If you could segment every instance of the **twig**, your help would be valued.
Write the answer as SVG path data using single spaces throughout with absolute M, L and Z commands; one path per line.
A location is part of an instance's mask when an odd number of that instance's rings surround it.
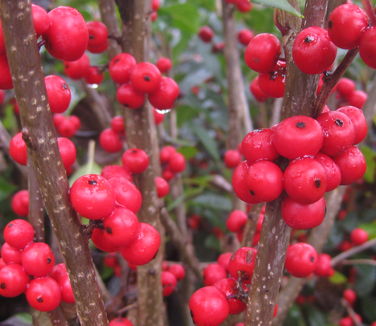
M 340 263 L 344 260 L 350 257 L 366 250 L 376 245 L 376 239 L 372 239 L 359 246 L 355 247 L 352 248 L 332 258 L 331 263 L 332 266 L 335 266 Z
M 376 261 L 371 259 L 353 259 L 351 260 L 344 260 L 340 263 L 343 265 L 355 265 L 360 264 L 376 266 Z
M 221 175 L 213 175 L 210 181 L 210 183 L 222 190 L 226 191 L 224 192 L 229 192 L 229 193 L 233 191 L 232 185 Z
M 356 326 L 361 326 L 363 325 L 361 321 L 358 319 L 356 314 L 351 305 L 345 299 L 341 299 L 341 303 L 345 308 L 348 314 Z
M 64 167 L 61 160 L 51 114 L 49 110 L 42 69 L 31 17 L 31 0 L 20 0 L 16 2 L 12 0 L 0 0 L 0 11 L 8 58 L 16 96 L 19 104 L 23 136 L 28 147 L 28 158 L 32 166 L 36 167 L 36 175 L 38 186 L 41 192 L 43 204 L 51 221 L 52 228 L 58 239 L 60 249 L 65 261 L 76 301 L 77 314 L 82 326 L 107 326 L 108 322 L 100 292 L 97 285 L 92 260 L 88 246 L 80 233 L 80 225 L 77 217 L 71 206 L 68 193 L 69 187 Z
M 264 203 L 260 203 L 262 204 L 257 204 L 252 207 L 251 211 L 248 215 L 248 219 L 243 233 L 243 239 L 241 245 L 241 247 L 245 246 L 248 247 L 252 246 L 253 240 L 256 230 L 256 228 L 259 216 L 263 206 L 264 206 Z
M 125 306 L 119 310 L 118 309 L 118 314 L 120 315 L 133 309 L 137 308 L 137 303 L 135 303 Z

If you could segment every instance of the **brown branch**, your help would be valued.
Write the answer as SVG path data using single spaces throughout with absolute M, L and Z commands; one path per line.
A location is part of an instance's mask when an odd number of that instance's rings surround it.
M 31 15 L 31 0 L 0 0 L 0 11 L 9 63 L 16 95 L 19 105 L 23 136 L 28 146 L 29 159 L 32 166 L 36 168 L 36 176 L 44 206 L 50 218 L 53 230 L 59 240 L 59 246 L 67 267 L 76 300 L 77 313 L 82 326 L 107 326 L 108 323 L 100 293 L 97 286 L 93 264 L 88 245 L 81 236 L 79 220 L 71 207 L 68 193 L 69 187 L 64 167 L 61 161 L 51 114 L 49 110 L 40 58 L 37 46 Z
M 233 191 L 232 185 L 221 175 L 212 175 L 212 177 L 210 181 L 211 184 L 224 191 L 229 193 Z
M 273 313 L 281 281 L 286 251 L 290 237 L 290 228 L 286 225 L 281 217 L 280 207 L 281 203 L 281 198 L 267 204 L 264 224 L 262 230 L 253 278 L 249 292 L 245 325 L 251 326 L 272 325 Z M 287 64 L 287 72 L 286 89 L 282 107 L 282 117 L 285 118 L 290 116 L 302 114 L 307 115 L 312 115 L 314 99 L 319 77 L 314 75 L 307 75 L 303 73 L 294 65 L 291 53 L 291 49 L 295 34 L 298 32 L 298 23 L 295 18 L 291 17 L 293 22 L 286 15 L 280 18 L 279 24 L 288 23 L 290 31 L 286 35 L 284 39 L 285 45 L 285 52 Z M 326 13 L 328 0 L 307 0 L 304 14 L 305 19 L 302 23 L 301 29 L 314 25 L 319 26 L 323 25 Z
M 370 240 L 361 245 L 354 247 L 332 258 L 331 263 L 332 266 L 335 266 L 339 264 L 344 260 L 348 258 L 366 250 L 374 246 L 376 246 L 376 239 L 371 239 L 373 240 Z
M 342 298 L 341 301 L 341 303 L 345 308 L 348 314 L 356 326 L 361 326 L 363 325 L 361 321 L 357 318 L 357 315 L 352 307 L 347 300 L 346 300 Z
M 371 259 L 353 259 L 351 260 L 345 260 L 340 263 L 343 265 L 358 265 L 356 264 L 365 265 L 369 265 L 376 266 L 376 261 Z
M 253 242 L 253 237 L 254 237 L 259 216 L 263 206 L 264 206 L 264 202 L 253 206 L 250 213 L 248 215 L 248 219 L 244 229 L 243 235 L 243 239 L 241 245 L 241 247 L 251 247 Z

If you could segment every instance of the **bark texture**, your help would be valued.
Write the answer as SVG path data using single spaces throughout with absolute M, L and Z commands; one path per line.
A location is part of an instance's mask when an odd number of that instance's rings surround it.
M 14 87 L 20 110 L 23 137 L 28 147 L 29 160 L 36 171 L 36 178 L 41 195 L 44 207 L 51 221 L 53 230 L 59 240 L 59 247 L 65 261 L 75 296 L 78 316 L 82 326 L 107 326 L 108 322 L 103 303 L 97 284 L 92 260 L 88 246 L 81 234 L 79 221 L 70 204 L 68 193 L 69 186 L 58 148 L 57 140 L 47 99 L 43 74 L 31 17 L 31 0 L 0 0 L 0 10 L 7 51 L 7 55 L 13 79 Z

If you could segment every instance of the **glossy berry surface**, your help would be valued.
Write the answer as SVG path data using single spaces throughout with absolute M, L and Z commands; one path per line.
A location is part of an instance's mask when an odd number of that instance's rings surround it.
M 339 168 L 341 172 L 341 184 L 346 184 L 344 185 L 350 184 L 360 179 L 364 174 L 367 168 L 366 163 L 364 156 L 360 150 L 356 146 L 352 146 L 343 152 L 334 159 L 335 162 Z
M 46 10 L 42 7 L 35 4 L 32 4 L 32 16 L 33 24 L 35 31 L 37 35 L 43 35 L 49 30 L 50 26 L 50 19 Z
M 356 245 L 360 245 L 368 241 L 369 236 L 367 232 L 367 231 L 364 230 L 360 228 L 353 229 L 350 235 L 351 242 Z
M 279 157 L 278 153 L 273 145 L 272 140 L 274 131 L 271 129 L 262 129 L 249 132 L 243 139 L 241 145 L 241 152 L 245 157 L 250 164 L 259 160 L 268 160 L 273 161 Z
M 9 144 L 9 153 L 12 159 L 18 163 L 22 165 L 26 165 L 27 163 L 27 149 L 26 144 L 22 137 L 22 132 L 20 132 L 15 135 L 12 138 Z
M 203 281 L 206 286 L 214 285 L 216 282 L 225 278 L 226 278 L 226 271 L 224 267 L 217 263 L 209 263 L 203 270 Z
M 25 220 L 19 219 L 15 219 L 8 223 L 5 227 L 3 233 L 4 239 L 8 244 L 17 249 L 22 249 L 28 244 L 33 241 L 35 231 L 33 227 L 30 223 Z
M 55 262 L 55 258 L 53 253 L 51 249 L 48 244 L 41 242 L 34 242 L 27 246 L 24 250 L 22 254 L 22 264 L 27 274 L 37 277 L 45 276 L 52 272 Z
M 326 188 L 326 192 L 333 190 L 338 187 L 341 181 L 341 172 L 339 168 L 332 158 L 322 153 L 318 153 L 315 157 L 316 160 L 323 166 L 326 173 L 327 184 Z
M 237 37 L 239 42 L 244 45 L 247 46 L 251 40 L 254 36 L 254 34 L 251 30 L 247 29 L 243 29 L 238 32 Z
M 126 167 L 130 172 L 135 173 L 141 173 L 145 171 L 148 167 L 149 165 L 149 157 L 146 152 L 141 149 L 135 148 L 134 148 L 126 150 L 122 156 L 122 162 L 125 168 Z
M 113 153 L 121 151 L 123 148 L 123 143 L 118 133 L 114 131 L 114 130 L 110 128 L 105 128 L 100 134 L 99 139 L 99 143 L 100 145 L 106 152 Z
M 322 146 L 324 137 L 322 129 L 319 123 L 311 117 L 298 115 L 285 119 L 273 128 L 273 133 L 272 140 L 274 147 L 279 154 L 289 159 L 293 159 L 307 155 L 313 155 L 317 154 Z
M 89 36 L 88 44 L 87 48 L 89 52 L 95 53 L 99 53 L 103 52 L 107 49 L 108 43 L 108 31 L 106 25 L 99 21 L 92 21 L 87 23 L 87 25 Z
M 64 72 L 67 76 L 71 78 L 71 79 L 78 80 L 85 77 L 90 67 L 90 60 L 88 56 L 84 53 L 80 58 L 74 61 L 64 61 Z
M 198 35 L 203 42 L 207 43 L 211 42 L 212 38 L 214 37 L 214 33 L 212 29 L 208 26 L 204 26 L 200 28 Z
M 233 210 L 229 215 L 226 221 L 226 226 L 230 232 L 237 232 L 241 231 L 244 227 L 247 221 L 247 214 L 244 212 L 240 210 Z
M 238 150 L 227 150 L 226 153 L 225 151 L 224 160 L 226 167 L 231 168 L 233 168 L 237 166 L 241 161 L 241 155 Z
M 325 277 L 329 277 L 333 275 L 334 273 L 334 271 L 331 265 L 331 259 L 330 255 L 326 254 L 319 254 L 318 257 L 316 267 L 314 271 L 314 273 L 318 276 Z
M 194 322 L 197 326 L 219 326 L 227 317 L 229 313 L 229 306 L 226 299 L 225 295 L 219 290 L 213 286 L 206 286 L 195 291 L 192 295 L 189 301 L 189 307 L 191 311 L 192 318 Z
M 252 94 L 258 102 L 265 102 L 268 98 L 268 97 L 261 88 L 259 82 L 259 76 L 258 76 L 250 83 L 249 88 L 249 89 Z
M 347 100 L 349 105 L 354 106 L 360 109 L 362 109 L 364 106 L 368 98 L 368 94 L 361 90 L 356 90 L 350 94 Z
M 133 87 L 138 91 L 144 93 L 149 93 L 157 90 L 158 89 L 162 78 L 160 70 L 153 64 L 148 62 L 139 62 L 133 69 L 130 78 Z
M 247 161 L 243 161 L 235 168 L 232 177 L 232 184 L 234 191 L 238 198 L 248 203 L 254 203 L 254 199 L 252 195 L 250 194 L 249 189 L 247 185 L 244 181 L 248 174 L 249 166 L 248 162 Z
M 1 246 L 1 257 L 6 264 L 12 263 L 21 264 L 22 258 L 22 251 L 15 248 L 11 246 L 6 242 Z
M 7 59 L 5 55 L 0 55 L 0 88 L 1 90 L 5 90 L 12 89 L 13 87 L 12 77 L 10 71 L 10 70 Z
M 183 279 L 185 276 L 185 271 L 184 267 L 180 264 L 174 263 L 176 264 L 172 264 L 168 267 L 168 271 L 174 275 L 178 281 Z
M 116 204 L 124 207 L 136 213 L 138 212 L 141 207 L 142 203 L 142 197 L 141 193 L 135 185 L 126 178 L 111 177 L 109 180 L 110 183 L 114 192 Z
M 318 258 L 315 248 L 308 244 L 304 243 L 298 243 L 289 246 L 287 250 L 286 255 L 285 267 L 287 271 L 291 274 L 296 277 L 306 277 L 313 273 L 316 267 Z
M 231 276 L 237 279 L 240 275 L 244 279 L 251 280 L 253 272 L 255 265 L 257 250 L 251 247 L 241 247 L 232 255 L 228 264 L 227 269 Z
M 129 320 L 126 318 L 118 318 L 111 320 L 109 324 L 109 326 L 133 326 L 133 323 Z
M 144 105 L 145 101 L 145 95 L 142 93 L 138 91 L 130 84 L 123 84 L 117 89 L 117 93 L 116 94 L 118 102 L 131 109 L 138 109 L 142 107 Z
M 356 107 L 350 106 L 345 106 L 340 108 L 336 110 L 345 114 L 350 118 L 354 128 L 355 137 L 353 145 L 358 144 L 364 140 L 366 136 L 368 131 L 368 127 L 366 119 L 362 110 Z
M 121 84 L 129 82 L 131 73 L 133 69 L 136 64 L 136 60 L 135 59 L 131 54 L 127 53 L 121 53 L 112 58 L 112 59 L 109 64 L 109 72 L 111 77 L 114 82 Z
M 18 264 L 10 263 L 0 269 L 0 296 L 9 297 L 15 297 L 23 293 L 26 289 L 27 284 L 29 279 L 22 266 Z
M 65 112 L 68 108 L 70 103 L 71 97 L 71 93 L 70 89 L 68 85 L 63 78 L 55 75 L 50 75 L 45 77 L 45 82 L 48 100 L 51 112 L 56 113 L 61 113 Z
M 364 32 L 364 33 L 361 38 L 360 42 L 359 51 L 360 56 L 367 65 L 374 69 L 376 69 L 376 47 L 375 43 L 376 35 L 376 27 L 371 27 L 371 28 Z
M 11 201 L 11 205 L 12 211 L 16 214 L 20 216 L 25 217 L 28 215 L 29 209 L 29 194 L 28 190 L 21 190 L 14 194 Z
M 160 84 L 158 89 L 153 92 L 149 94 L 149 101 L 155 108 L 160 109 L 171 109 L 174 105 L 175 101 L 179 95 L 180 91 L 178 84 L 171 78 L 167 77 L 162 77 Z
M 95 174 L 89 174 L 79 177 L 73 184 L 70 190 L 70 197 L 73 207 L 80 215 L 90 219 L 102 219 L 110 215 L 114 207 L 115 201 L 115 195 L 109 182 L 104 178 Z
M 353 305 L 355 302 L 357 298 L 356 292 L 354 290 L 350 289 L 345 289 L 343 293 L 343 298 L 351 305 Z
M 166 196 L 170 191 L 170 187 L 168 183 L 164 178 L 160 177 L 155 177 L 154 181 L 155 183 L 157 194 L 159 198 L 162 198 Z
M 166 73 L 170 71 L 172 67 L 172 63 L 170 59 L 165 57 L 162 57 L 158 59 L 156 63 L 157 68 L 159 69 L 161 73 Z
M 214 286 L 218 289 L 224 294 L 225 294 L 227 301 L 229 305 L 229 313 L 232 314 L 238 314 L 245 310 L 246 308 L 246 304 L 235 296 L 237 296 L 238 289 L 237 291 L 237 285 L 235 279 L 229 278 L 225 278 L 215 283 Z
M 26 291 L 26 299 L 30 306 L 39 311 L 51 311 L 57 308 L 61 301 L 61 293 L 60 288 L 57 282 L 53 278 L 49 277 L 45 277 L 41 278 L 37 278 L 30 281 L 29 287 Z
M 172 294 L 172 293 L 175 289 L 177 284 L 177 280 L 175 276 L 175 275 L 168 271 L 162 271 L 161 275 L 161 279 L 162 289 L 163 296 L 168 296 Z

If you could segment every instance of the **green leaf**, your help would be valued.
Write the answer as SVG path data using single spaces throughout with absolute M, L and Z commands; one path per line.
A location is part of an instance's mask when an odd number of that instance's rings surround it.
M 361 305 L 362 316 L 368 317 L 366 318 L 369 320 L 376 320 L 376 308 L 375 310 L 376 304 L 376 298 L 373 296 L 372 295 L 362 298 L 360 307 Z
M 301 18 L 305 17 L 304 16 L 292 6 L 290 4 L 287 0 L 253 0 L 254 3 L 262 4 L 262 5 L 266 6 L 283 10 Z
M 356 272 L 357 278 L 356 276 L 355 290 L 360 296 L 364 296 L 371 293 L 373 290 L 373 286 L 369 286 L 372 284 L 375 284 L 376 278 L 376 268 L 375 266 L 365 265 L 358 265 L 354 268 L 356 268 Z
M 19 313 L 14 316 L 15 317 L 16 317 L 22 321 L 26 323 L 30 323 L 31 325 L 32 321 L 32 317 L 31 314 L 27 313 Z
M 186 32 L 191 34 L 195 34 L 198 30 L 200 22 L 200 17 L 198 7 L 188 3 L 184 3 L 182 4 L 175 4 L 167 6 L 164 6 L 159 9 L 158 14 L 162 19 L 163 15 L 167 22 L 170 17 L 169 26 L 174 27 L 178 28 L 182 33 Z
M 360 226 L 358 227 L 364 230 L 368 233 L 370 239 L 376 238 L 376 220 L 375 222 L 358 225 Z
M 367 168 L 367 169 L 364 175 L 364 180 L 367 182 L 371 183 L 375 180 L 376 158 L 376 152 L 373 151 L 370 147 L 366 146 L 363 146 L 360 148 L 366 160 Z
M 197 197 L 192 201 L 192 203 L 195 207 L 195 205 L 201 206 L 215 210 L 226 211 L 228 211 L 227 212 L 231 210 L 232 204 L 230 200 L 222 195 L 219 195 L 215 193 L 209 192 L 207 192 Z
M 4 177 L 0 177 L 0 200 L 2 200 L 9 196 L 10 194 L 14 192 L 17 188 L 16 186 L 8 182 Z
M 327 325 L 325 314 L 320 311 L 317 309 L 311 306 L 308 306 L 304 308 L 307 310 L 308 324 L 310 326 L 320 326 Z
M 336 271 L 334 275 L 329 278 L 329 281 L 334 284 L 343 284 L 347 282 L 347 280 L 346 276 L 341 273 L 337 271 Z
M 217 143 L 209 132 L 200 126 L 194 123 L 190 124 L 191 129 L 198 138 L 210 155 L 212 156 L 214 160 L 218 162 L 220 161 L 220 157 Z
M 183 146 L 179 148 L 178 151 L 179 152 L 184 155 L 185 159 L 188 160 L 192 158 L 197 154 L 198 150 L 196 147 L 192 146 Z

